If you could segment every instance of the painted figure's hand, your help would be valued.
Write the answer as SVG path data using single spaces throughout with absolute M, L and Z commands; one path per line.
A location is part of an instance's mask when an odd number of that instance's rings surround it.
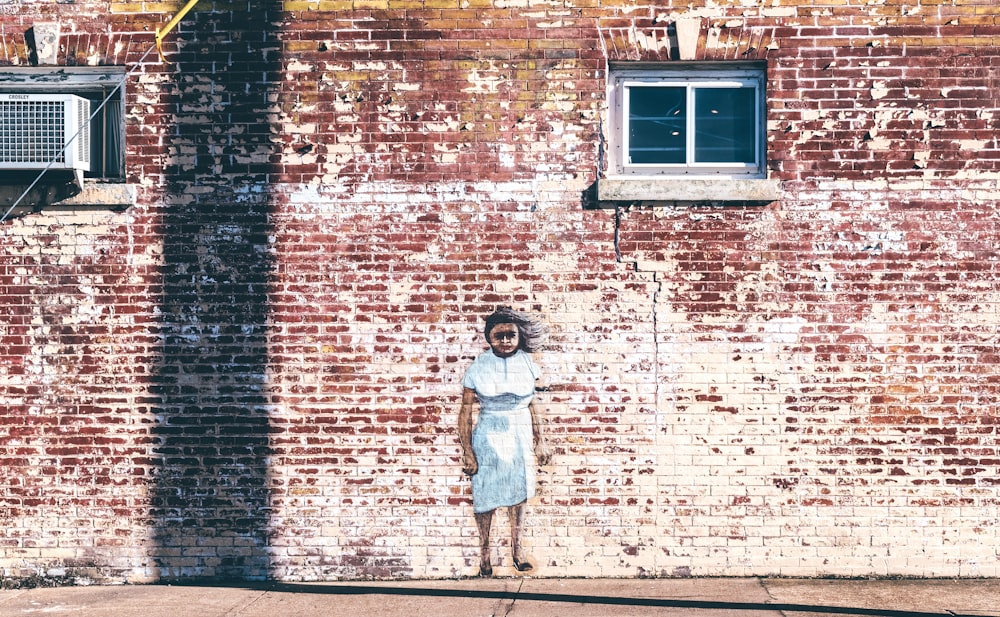
M 551 460 L 551 452 L 546 445 L 543 444 L 536 447 L 536 460 L 539 465 L 548 465 Z
M 463 457 L 463 471 L 466 475 L 471 476 L 475 475 L 478 471 L 478 462 L 473 452 L 466 452 Z

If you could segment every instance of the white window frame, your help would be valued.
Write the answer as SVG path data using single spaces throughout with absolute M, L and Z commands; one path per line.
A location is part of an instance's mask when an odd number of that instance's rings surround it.
M 609 66 L 608 94 L 609 126 L 608 173 L 617 176 L 658 176 L 700 178 L 766 178 L 766 67 L 758 64 L 710 63 L 672 64 L 668 66 L 643 63 L 617 63 Z M 697 88 L 747 87 L 753 89 L 756 107 L 752 115 L 755 123 L 754 161 L 750 164 L 738 163 L 699 163 L 694 160 L 694 93 Z M 649 86 L 682 87 L 686 89 L 688 116 L 687 129 L 686 164 L 633 164 L 628 161 L 628 118 L 629 94 L 632 88 Z

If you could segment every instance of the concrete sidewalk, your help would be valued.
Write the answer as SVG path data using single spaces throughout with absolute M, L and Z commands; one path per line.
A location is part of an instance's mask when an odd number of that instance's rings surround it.
M 707 579 L 497 579 L 340 583 L 282 583 L 224 586 L 180 585 L 62 587 L 24 590 L 0 590 L 0 613 L 3 617 L 38 616 L 53 617 L 404 617 L 424 616 L 593 617 L 685 616 L 696 617 L 827 617 L 831 615 L 858 615 L 896 617 L 1000 616 L 1000 580 L 829 580 L 733 578 Z

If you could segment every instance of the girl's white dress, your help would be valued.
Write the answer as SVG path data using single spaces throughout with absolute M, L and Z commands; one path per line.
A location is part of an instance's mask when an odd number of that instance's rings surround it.
M 535 495 L 535 462 L 530 411 L 528 407 L 532 400 L 540 370 L 528 354 L 519 350 L 506 360 L 488 351 L 477 357 L 467 371 L 462 382 L 464 387 L 475 391 L 480 407 L 472 438 L 472 447 L 478 463 L 478 471 L 472 478 L 473 508 L 476 514 L 519 504 Z

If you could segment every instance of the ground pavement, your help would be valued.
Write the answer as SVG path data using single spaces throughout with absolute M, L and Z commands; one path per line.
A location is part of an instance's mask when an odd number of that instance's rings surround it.
M 479 617 L 645 617 L 827 617 L 835 615 L 910 617 L 1000 616 L 1000 579 L 926 580 L 857 580 L 738 578 L 635 579 L 551 579 L 510 578 L 419 581 L 205 585 L 142 585 L 88 586 L 0 590 L 0 617 L 303 617 Z

